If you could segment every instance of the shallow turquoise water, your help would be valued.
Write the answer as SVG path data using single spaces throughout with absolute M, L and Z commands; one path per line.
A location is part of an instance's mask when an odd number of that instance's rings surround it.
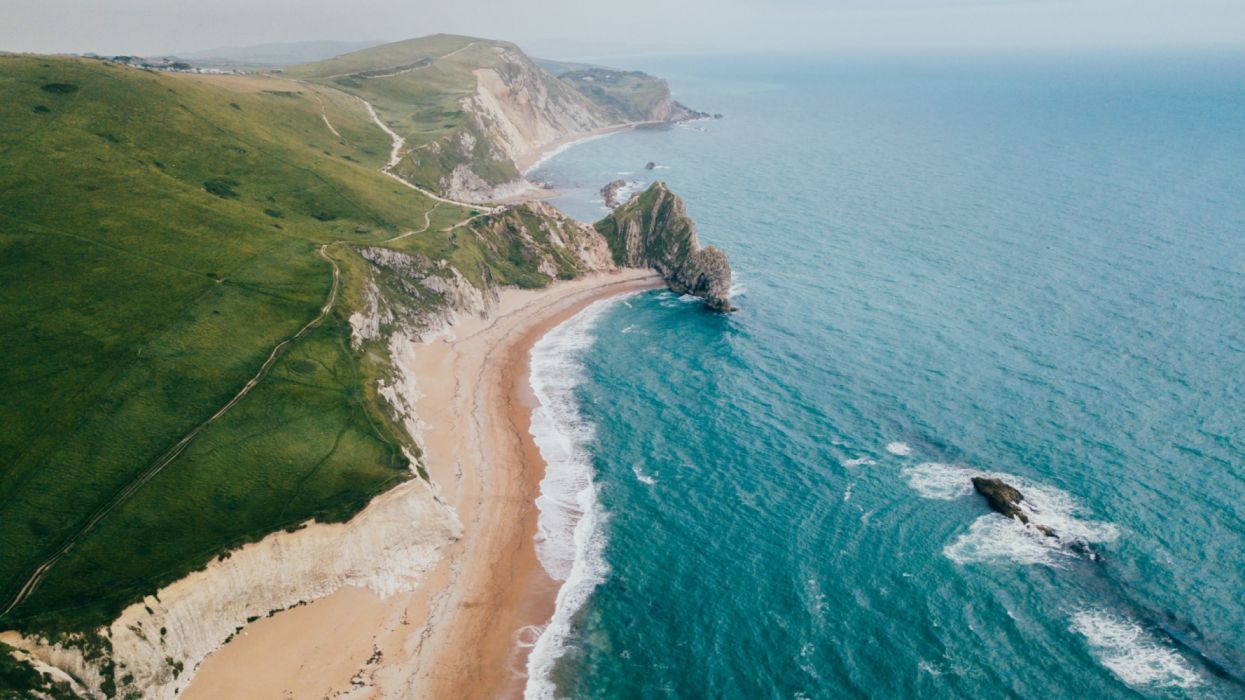
M 568 193 L 556 204 L 585 220 L 602 215 L 593 192 L 610 179 L 665 180 L 686 199 L 704 241 L 727 249 L 736 271 L 738 313 L 723 318 L 667 293 L 649 293 L 596 309 L 538 348 L 536 374 L 551 406 L 546 443 L 561 430 L 567 470 L 590 464 L 592 485 L 571 481 L 580 503 L 562 503 L 569 515 L 593 511 L 576 547 L 564 522 L 542 546 L 561 549 L 568 576 L 576 553 L 585 605 L 575 605 L 563 645 L 542 649 L 560 697 L 794 698 L 851 697 L 1245 697 L 1245 500 L 1245 59 L 1220 56 L 1162 58 L 679 60 L 637 66 L 670 77 L 681 100 L 727 118 L 584 143 L 536 172 Z M 1008 474 L 1066 538 L 1091 542 L 1097 562 L 991 513 L 967 483 L 976 471 Z

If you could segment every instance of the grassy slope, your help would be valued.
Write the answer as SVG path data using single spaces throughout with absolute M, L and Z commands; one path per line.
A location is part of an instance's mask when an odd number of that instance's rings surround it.
M 461 108 L 461 100 L 475 93 L 476 78 L 471 71 L 486 66 L 504 71 L 499 52 L 522 53 L 511 43 L 463 36 L 435 35 L 381 46 L 286 70 L 290 76 L 347 91 L 372 103 L 383 120 L 407 140 L 410 153 L 398 168 L 410 180 L 436 192 L 440 178 L 463 162 L 487 182 L 497 185 L 519 177 L 512 162 L 491 158 L 489 144 L 473 125 L 470 115 Z M 558 77 L 545 73 L 547 89 L 576 96 L 596 105 L 604 116 L 616 123 L 650 120 L 656 108 L 671 98 L 666 82 L 647 74 L 592 67 L 581 68 Z M 477 142 L 469 156 L 459 153 L 456 138 L 466 132 Z M 551 66 L 578 65 L 543 62 Z M 541 70 L 536 62 L 529 69 Z
M 581 264 L 547 235 L 552 227 L 568 242 L 575 230 L 523 207 L 462 224 L 471 210 L 432 201 L 378 173 L 391 145 L 356 98 L 330 87 L 274 77 L 215 77 L 150 73 L 91 60 L 5 55 L 0 58 L 0 266 L 0 338 L 7 360 L 0 369 L 0 606 L 5 606 L 34 568 L 69 541 L 75 542 L 22 605 L 0 618 L 0 627 L 54 635 L 91 630 L 112 620 L 121 609 L 239 544 L 311 518 L 341 520 L 358 511 L 374 494 L 411 475 L 401 448 L 419 454 L 377 397 L 377 383 L 392 373 L 383 338 L 352 349 L 348 316 L 365 305 L 367 280 L 391 296 L 408 317 L 438 308 L 446 299 L 418 282 L 418 275 L 449 276 L 446 261 L 473 285 L 544 286 L 550 279 L 534 269 L 541 259 L 551 259 L 559 277 L 575 276 Z M 332 265 L 316 252 L 323 246 L 342 271 L 337 303 L 327 318 L 287 348 L 251 393 L 199 435 L 182 454 L 79 538 L 82 526 L 166 451 L 238 393 L 277 345 L 316 318 L 332 287 Z M 378 245 L 405 252 L 415 267 L 397 271 L 368 263 L 358 251 Z M 453 69 L 429 103 L 468 92 L 470 70 Z M 0 698 L 34 677 L 5 660 L 0 665 Z M 107 643 L 88 637 L 79 641 L 101 654 Z M 486 62 L 472 47 L 454 57 Z
M 439 178 L 465 159 L 448 147 L 438 153 L 425 149 L 435 142 L 447 143 L 460 133 L 470 133 L 477 141 L 477 147 L 468 162 L 476 173 L 492 184 L 506 182 L 518 177 L 518 172 L 509 161 L 497 161 L 488 157 L 488 145 L 472 126 L 470 116 L 461 108 L 460 100 L 475 93 L 476 79 L 472 71 L 478 68 L 495 66 L 498 62 L 497 47 L 514 47 L 506 43 L 453 35 L 436 35 L 389 44 L 286 70 L 290 76 L 343 90 L 369 101 L 389 126 L 406 139 L 412 155 L 404 160 L 400 169 L 409 180 L 434 191 L 439 190 Z M 397 75 L 367 77 L 367 73 L 385 69 L 403 70 L 417 68 Z
M 420 274 L 447 276 L 446 260 L 471 283 L 542 286 L 550 280 L 534 268 L 549 255 L 563 278 L 579 272 L 579 262 L 549 239 L 546 228 L 562 226 L 523 207 L 451 228 L 469 217 L 470 210 L 430 200 L 378 173 L 390 145 L 355 98 L 325 87 L 270 77 L 210 77 L 151 73 L 88 60 L 0 56 L 0 163 L 0 340 L 8 353 L 0 378 L 0 601 L 5 605 L 33 570 L 161 455 L 233 397 L 261 366 L 273 347 L 316 318 L 332 286 L 331 265 L 316 253 L 323 243 L 342 271 L 339 300 L 329 317 L 287 348 L 256 388 L 159 473 L 76 542 L 25 602 L 0 620 L 0 625 L 47 633 L 90 630 L 111 620 L 124 606 L 193 570 L 231 547 L 311 518 L 346 519 L 378 492 L 411 475 L 400 448 L 419 453 L 382 407 L 376 383 L 391 373 L 383 339 L 351 349 L 348 316 L 365 305 L 365 278 L 401 297 L 402 311 L 413 316 L 444 304 L 443 296 L 363 261 L 359 247 L 382 245 L 409 254 Z M 322 109 L 342 136 L 333 135 L 322 120 Z
M 423 225 L 431 202 L 375 172 L 389 145 L 353 100 L 327 95 L 325 107 L 344 139 L 329 133 L 311 90 L 285 81 L 160 75 L 78 60 L 4 56 L 0 65 L 0 270 L 0 333 L 7 360 L 0 369 L 0 494 L 0 591 L 7 602 L 32 568 L 155 458 L 232 397 L 258 369 L 272 348 L 316 316 L 331 287 L 331 267 L 315 250 L 329 240 L 374 242 Z M 362 363 L 349 349 L 348 311 L 340 304 L 328 320 L 287 352 L 257 389 L 62 559 L 28 600 L 2 622 L 35 629 L 80 629 L 105 622 L 129 601 L 203 563 L 222 548 L 314 516 L 340 520 L 360 508 L 371 495 L 410 474 L 397 447 L 403 438 L 368 394 L 384 367 Z M 463 210 L 441 203 L 432 221 L 438 227 L 466 216 Z M 41 88 L 53 82 L 77 86 L 66 95 Z M 223 197 L 206 192 L 205 183 L 224 184 Z
M 559 78 L 572 86 L 582 94 L 603 108 L 610 116 L 618 121 L 641 121 L 650 120 L 658 106 L 670 100 L 670 90 L 665 81 L 642 72 L 634 71 L 619 71 L 602 68 L 586 68 L 560 73 Z

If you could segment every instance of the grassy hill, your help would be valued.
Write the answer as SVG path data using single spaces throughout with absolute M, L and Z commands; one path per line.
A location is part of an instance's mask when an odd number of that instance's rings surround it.
M 0 617 L 0 626 L 49 633 L 90 629 L 111 620 L 123 606 L 194 569 L 228 548 L 311 518 L 341 521 L 359 510 L 373 495 L 412 475 L 401 448 L 419 453 L 376 395 L 377 381 L 391 372 L 383 340 L 352 348 L 349 315 L 365 304 L 364 277 L 381 274 L 359 255 L 363 249 L 393 248 L 435 275 L 454 271 L 473 284 L 547 284 L 532 250 L 550 243 L 521 237 L 502 214 L 452 229 L 475 212 L 428 198 L 379 173 L 390 144 L 357 101 L 335 90 L 273 77 L 224 77 L 153 73 L 90 60 L 6 55 L 0 62 L 0 296 L 0 337 L 8 359 L 0 370 L 0 576 L 0 604 L 8 606 L 41 564 L 54 561 L 33 592 Z M 409 314 L 445 303 L 441 294 L 426 289 L 403 300 Z M 221 416 L 211 419 L 254 379 L 254 388 Z M 575 275 L 574 263 L 565 262 L 558 275 Z
M 286 75 L 346 91 L 370 102 L 387 124 L 407 140 L 408 151 L 396 171 L 430 191 L 445 191 L 446 178 L 461 163 L 488 185 L 499 186 L 519 179 L 512 148 L 506 149 L 506 139 L 517 130 L 550 133 L 548 140 L 608 125 L 642 121 L 673 121 L 698 115 L 673 101 L 667 83 L 648 74 L 530 59 L 512 43 L 463 36 L 435 35 L 371 48 L 286 70 Z M 495 71 L 502 85 L 493 87 L 491 100 L 477 101 L 477 70 Z M 513 100 L 507 115 L 499 115 L 492 107 Z
M 226 80 L 164 75 L 80 60 L 0 57 L 0 113 L 7 128 L 0 133 L 0 330 L 8 360 L 0 371 L 0 464 L 0 592 L 7 603 L 35 567 L 65 544 L 151 464 L 238 393 L 276 346 L 315 319 L 334 285 L 331 265 L 316 249 L 335 240 L 375 242 L 421 225 L 432 203 L 375 173 L 388 141 L 348 100 L 324 98 L 325 111 L 340 124 L 340 140 L 325 127 L 316 93 L 273 80 Z M 403 439 L 365 392 L 369 368 L 350 352 L 348 326 L 339 306 L 280 355 L 256 390 L 202 433 L 180 456 L 79 540 L 24 603 L 1 618 L 8 625 L 75 628 L 103 622 L 136 596 L 197 566 L 227 546 L 312 517 L 344 519 L 377 492 L 410 474 L 399 450 Z M 438 209 L 439 223 L 463 215 Z
M 427 196 L 382 173 L 392 144 L 356 95 L 366 95 L 415 149 L 473 122 L 458 106 L 481 67 L 505 71 L 514 46 L 445 35 L 371 49 L 279 75 L 219 76 L 151 72 L 95 59 L 0 55 L 0 280 L 0 339 L 7 359 L 0 371 L 0 626 L 90 647 L 113 689 L 106 639 L 95 633 L 127 606 L 246 542 L 308 520 L 346 520 L 378 493 L 418 473 L 406 456 L 420 454 L 377 389 L 392 373 L 387 336 L 399 328 L 418 330 L 447 311 L 452 284 L 540 286 L 581 273 L 586 263 L 575 256 L 577 228 L 545 207 L 524 205 L 489 214 Z M 0 649 L 0 696 L 25 693 L 45 680 Z M 378 293 L 390 312 L 379 333 L 362 338 L 351 332 L 350 315 L 374 309 Z M 418 81 L 374 77 L 413 64 L 420 68 Z M 542 72 L 554 90 L 572 90 Z
M 406 178 L 432 191 L 442 191 L 440 179 L 463 161 L 489 184 L 500 184 L 520 177 L 511 160 L 495 158 L 489 141 L 461 102 L 475 94 L 477 82 L 473 70 L 498 67 L 502 50 L 518 50 L 511 44 L 455 35 L 437 35 L 383 45 L 311 64 L 286 69 L 286 75 L 340 89 L 369 101 L 389 126 L 406 139 L 410 154 L 399 169 Z M 450 145 L 462 139 L 461 134 L 468 134 L 473 144 L 469 152 L 464 154 Z

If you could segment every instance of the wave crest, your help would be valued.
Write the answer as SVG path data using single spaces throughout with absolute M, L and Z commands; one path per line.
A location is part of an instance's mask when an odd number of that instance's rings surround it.
M 530 385 L 539 403 L 532 413 L 531 433 L 547 466 L 536 503 L 539 510 L 536 544 L 538 559 L 551 577 L 563 583 L 557 594 L 554 615 L 535 640 L 527 662 L 528 679 L 524 694 L 526 700 L 552 699 L 557 691 L 550 675 L 557 661 L 566 652 L 566 643 L 572 631 L 571 621 L 609 571 L 604 558 L 605 537 L 601 529 L 607 515 L 599 504 L 588 446 L 594 438 L 594 427 L 581 418 L 575 392 L 584 379 L 583 356 L 593 343 L 595 323 L 606 310 L 632 294 L 598 301 L 543 336 L 531 349 Z

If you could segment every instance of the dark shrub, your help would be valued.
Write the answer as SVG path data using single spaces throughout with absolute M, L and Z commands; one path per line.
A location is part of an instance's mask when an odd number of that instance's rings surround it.
M 210 193 L 222 198 L 236 198 L 240 195 L 232 188 L 240 184 L 238 181 L 230 178 L 214 178 L 204 182 L 204 189 Z
M 312 214 L 312 217 L 318 220 L 325 222 L 336 220 L 338 217 L 334 214 L 327 212 L 321 211 Z
M 33 112 L 39 114 L 46 114 L 51 112 L 50 108 L 44 105 L 37 105 L 33 107 Z
M 41 89 L 46 92 L 54 94 L 70 94 L 76 92 L 78 88 L 77 84 L 65 83 L 49 83 L 41 86 Z

